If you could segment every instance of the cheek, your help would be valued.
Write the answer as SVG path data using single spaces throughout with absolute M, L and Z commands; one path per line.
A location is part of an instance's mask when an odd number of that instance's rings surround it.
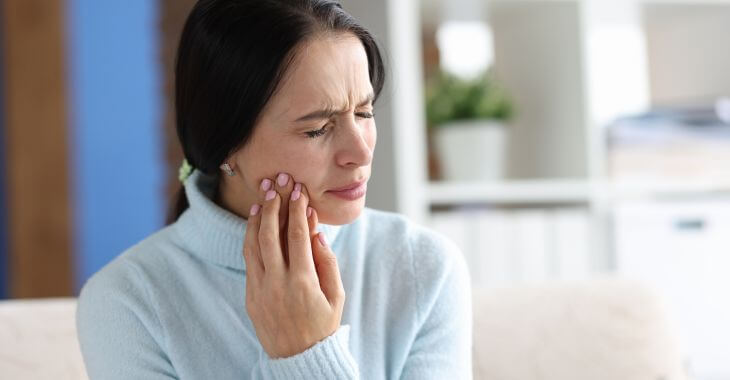
M 375 147 L 377 139 L 377 130 L 376 123 L 373 121 L 367 130 L 367 140 L 371 150 Z
M 325 186 L 325 168 L 329 167 L 325 161 L 327 152 L 315 141 L 308 141 L 305 137 L 300 138 L 275 132 L 263 124 L 257 131 L 247 145 L 239 155 L 237 161 L 239 167 L 243 168 L 244 177 L 252 188 L 257 187 L 263 178 L 275 179 L 278 173 L 284 172 L 289 174 L 298 182 L 305 184 L 310 191 L 310 194 L 316 195 L 318 190 Z
M 305 174 L 313 170 L 312 168 L 322 167 L 325 156 L 324 151 L 314 143 L 309 144 L 306 142 L 293 144 L 282 147 L 280 151 L 276 153 L 278 161 L 284 168 L 293 171 L 292 175 L 297 174 Z
M 247 170 L 249 176 L 263 177 L 272 176 L 271 172 L 282 165 L 281 161 L 284 156 L 279 151 L 280 148 L 272 141 L 264 140 L 258 140 L 253 143 L 241 158 L 242 164 Z
M 324 190 L 326 175 L 326 170 L 329 166 L 327 163 L 327 151 L 320 148 L 314 143 L 305 143 L 289 144 L 280 148 L 281 150 L 272 154 L 272 162 L 276 162 L 276 166 L 274 170 L 285 171 L 291 175 L 298 182 L 305 184 L 313 198 L 320 192 Z
M 238 158 L 238 164 L 242 169 L 245 179 L 249 186 L 253 189 L 258 187 L 262 179 L 267 178 L 274 180 L 279 172 L 286 172 L 292 175 L 298 180 L 294 171 L 298 168 L 292 167 L 291 161 L 293 161 L 289 152 L 279 143 L 272 139 L 258 139 L 252 141 L 250 145 L 246 147 L 244 152 Z

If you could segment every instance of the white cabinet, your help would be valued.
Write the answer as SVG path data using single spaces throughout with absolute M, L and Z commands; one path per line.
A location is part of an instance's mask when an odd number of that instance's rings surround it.
M 730 266 L 730 187 L 711 182 L 705 183 L 679 178 L 659 183 L 643 178 L 641 183 L 615 183 L 607 174 L 606 124 L 613 118 L 683 96 L 728 96 L 730 89 L 729 51 L 730 0 L 562 0 L 376 0 L 368 2 L 347 0 L 342 4 L 375 33 L 385 52 L 391 75 L 376 112 L 379 132 L 368 202 L 373 207 L 401 212 L 452 237 L 465 253 L 476 284 L 491 286 L 556 277 L 573 279 L 597 272 L 615 271 L 647 281 L 666 297 L 682 335 L 691 366 L 698 379 L 730 379 Z M 459 17 L 489 21 L 494 34 L 496 72 L 515 97 L 518 117 L 509 133 L 509 177 L 499 183 L 429 183 L 424 120 L 420 34 L 456 13 Z M 688 195 L 698 201 L 681 201 Z M 660 202 L 668 196 L 675 201 Z M 473 9 L 484 11 L 450 12 Z
M 678 329 L 691 370 L 700 378 L 730 378 L 730 290 L 730 197 L 722 199 L 697 201 L 647 202 L 620 202 L 615 207 L 615 243 L 617 266 L 619 273 L 645 282 L 665 297 L 672 317 Z
M 590 250 L 589 235 L 590 217 L 587 209 L 583 207 L 562 207 L 560 208 L 533 208 L 520 210 L 492 209 L 459 210 L 433 213 L 430 219 L 429 226 L 449 237 L 456 243 L 464 254 L 470 270 L 473 286 L 483 288 L 509 287 L 514 285 L 536 283 L 553 279 L 572 280 L 585 279 L 594 273 L 595 263 L 591 262 L 586 254 Z

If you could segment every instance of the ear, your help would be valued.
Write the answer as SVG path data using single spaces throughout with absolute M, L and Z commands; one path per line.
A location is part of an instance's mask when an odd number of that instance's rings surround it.
M 238 170 L 237 160 L 239 159 L 242 151 L 242 149 L 237 149 L 237 150 L 229 154 L 225 159 L 219 166 L 220 170 L 225 173 L 229 176 L 233 176 Z
M 225 163 L 226 165 L 227 163 L 231 170 L 235 170 L 237 166 L 236 164 L 237 152 L 237 151 L 228 155 L 224 160 L 219 167 L 221 170 L 226 171 L 224 167 Z

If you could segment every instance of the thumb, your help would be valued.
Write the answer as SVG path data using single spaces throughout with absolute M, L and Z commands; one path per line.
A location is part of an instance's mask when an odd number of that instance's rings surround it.
M 326 298 L 333 306 L 341 302 L 344 295 L 344 288 L 341 281 L 339 269 L 336 256 L 328 244 L 325 236 L 323 232 L 319 232 L 315 241 L 313 253 L 313 257 L 321 288 Z

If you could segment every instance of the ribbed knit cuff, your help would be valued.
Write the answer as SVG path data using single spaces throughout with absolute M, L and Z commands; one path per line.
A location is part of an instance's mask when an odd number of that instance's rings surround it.
M 281 380 L 312 379 L 359 379 L 359 368 L 349 349 L 349 343 L 350 325 L 341 325 L 334 333 L 301 353 L 286 358 L 272 359 L 266 356 L 265 365 L 269 367 L 274 379 Z

